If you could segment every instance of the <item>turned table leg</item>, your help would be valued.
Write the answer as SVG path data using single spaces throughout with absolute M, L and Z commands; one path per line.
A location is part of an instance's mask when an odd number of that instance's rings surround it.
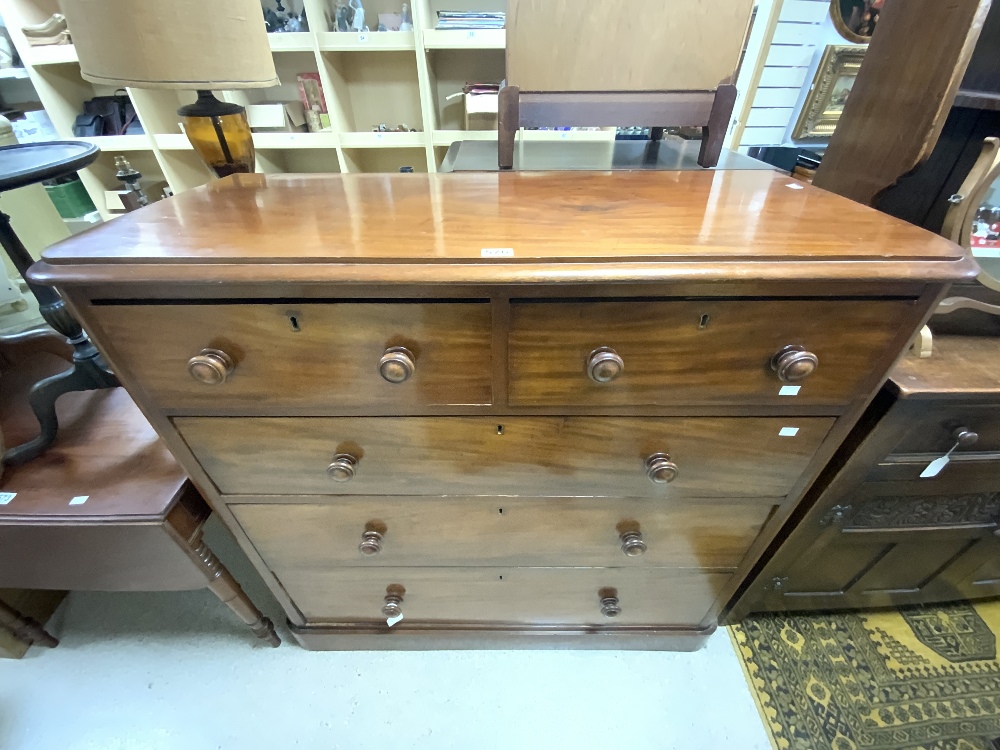
M 278 647 L 281 642 L 270 619 L 263 615 L 246 594 L 232 575 L 211 550 L 203 539 L 199 539 L 193 550 L 195 557 L 209 580 L 208 588 L 249 626 L 257 637 L 265 641 L 273 647 Z
M 0 600 L 0 625 L 11 631 L 16 638 L 28 644 L 36 644 L 51 648 L 56 647 L 60 641 L 50 634 L 34 619 L 23 615 Z

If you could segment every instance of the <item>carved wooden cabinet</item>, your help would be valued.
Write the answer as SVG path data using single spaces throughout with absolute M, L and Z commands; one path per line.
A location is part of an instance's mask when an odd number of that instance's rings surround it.
M 1000 339 L 984 337 L 935 336 L 933 357 L 925 360 L 908 354 L 895 368 L 890 379 L 814 489 L 815 502 L 733 608 L 733 619 L 748 612 L 866 607 L 940 602 L 1000 595 Z
M 714 628 L 718 615 L 878 389 L 891 366 L 950 282 L 976 272 L 956 245 L 877 212 L 769 172 L 700 172 L 299 176 L 236 175 L 124 216 L 49 250 L 32 278 L 59 287 L 133 395 L 238 539 L 283 605 L 298 641 L 309 648 L 551 647 L 697 648 Z

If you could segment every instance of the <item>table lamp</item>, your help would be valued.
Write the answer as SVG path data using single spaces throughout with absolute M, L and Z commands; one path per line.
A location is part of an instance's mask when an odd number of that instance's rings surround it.
M 259 0 L 168 0 L 60 0 L 78 55 L 84 80 L 116 87 L 197 90 L 198 100 L 177 110 L 193 148 L 218 176 L 255 170 L 255 154 L 244 106 L 218 100 L 211 90 L 260 88 L 278 85 Z

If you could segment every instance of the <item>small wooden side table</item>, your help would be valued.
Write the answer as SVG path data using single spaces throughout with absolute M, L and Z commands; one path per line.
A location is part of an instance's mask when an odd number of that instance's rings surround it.
M 270 620 L 261 613 L 202 539 L 203 527 L 211 511 L 123 388 L 67 393 L 59 402 L 60 433 L 53 447 L 26 465 L 7 467 L 0 478 L 0 587 L 108 591 L 160 591 L 210 589 L 265 641 L 274 646 L 281 644 Z M 0 339 L 0 421 L 7 443 L 20 444 L 39 430 L 28 404 L 27 393 L 39 379 L 67 369 L 73 351 L 53 332 L 35 332 Z M 45 633 L 28 627 L 7 607 L 0 624 L 46 645 Z

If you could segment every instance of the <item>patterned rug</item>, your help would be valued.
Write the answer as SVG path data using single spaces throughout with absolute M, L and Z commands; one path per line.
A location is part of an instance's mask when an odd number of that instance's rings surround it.
M 995 750 L 994 738 L 1000 738 L 1000 663 L 997 659 L 997 636 L 1000 632 L 1000 601 L 876 611 L 864 614 L 757 615 L 729 629 L 774 748 L 786 750 Z

